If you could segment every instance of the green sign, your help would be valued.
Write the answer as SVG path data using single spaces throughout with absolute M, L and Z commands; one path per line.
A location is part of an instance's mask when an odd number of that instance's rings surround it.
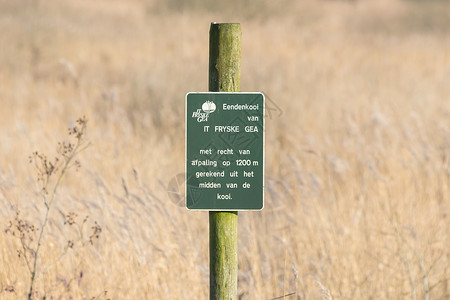
M 264 187 L 264 115 L 265 101 L 263 93 L 188 93 L 186 97 L 186 203 L 187 209 L 198 210 L 220 210 L 225 211 L 248 210 L 259 210 L 263 209 Z

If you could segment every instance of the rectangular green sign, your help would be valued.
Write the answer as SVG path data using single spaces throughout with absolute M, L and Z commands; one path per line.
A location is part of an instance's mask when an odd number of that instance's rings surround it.
M 259 210 L 263 209 L 264 187 L 264 119 L 265 99 L 263 93 L 210 93 L 187 93 L 186 99 L 186 208 L 194 210 L 218 210 L 225 211 L 248 210 Z

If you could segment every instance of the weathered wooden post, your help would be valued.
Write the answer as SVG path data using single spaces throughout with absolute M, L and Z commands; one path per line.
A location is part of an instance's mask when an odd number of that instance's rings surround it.
M 233 212 L 227 211 L 209 211 L 209 221 L 210 273 L 210 299 L 237 299 L 237 293 L 238 260 L 237 243 L 237 231 L 238 215 L 237 211 Z M 240 92 L 241 43 L 241 28 L 240 24 L 225 23 L 221 24 L 216 23 L 212 23 L 210 29 L 209 54 L 209 92 Z
M 241 28 L 239 24 L 220 24 L 212 23 L 210 29 L 209 80 L 209 92 L 191 92 L 186 95 L 186 208 L 190 210 L 209 210 L 210 266 L 210 299 L 237 299 L 238 264 L 237 243 L 237 229 L 238 211 L 258 211 L 264 208 L 264 113 L 265 101 L 263 93 L 240 93 Z

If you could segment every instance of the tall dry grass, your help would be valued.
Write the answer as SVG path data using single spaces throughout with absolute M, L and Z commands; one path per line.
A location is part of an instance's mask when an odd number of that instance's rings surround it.
M 187 212 L 166 189 L 184 169 L 184 94 L 189 91 L 207 91 L 208 32 L 210 21 L 239 21 L 243 27 L 242 91 L 264 91 L 270 102 L 271 114 L 267 115 L 265 210 L 239 214 L 239 291 L 241 299 L 270 299 L 295 292 L 289 299 L 448 299 L 450 271 L 449 203 L 450 199 L 450 80 L 450 6 L 444 1 L 281 1 L 229 2 L 240 11 L 197 0 L 160 3 L 149 1 L 0 1 L 0 6 L 0 200 L 0 223 L 4 229 L 18 210 L 39 227 L 44 210 L 37 195 L 39 189 L 27 157 L 36 149 L 49 153 L 79 116 L 85 114 L 89 120 L 87 138 L 92 146 L 78 156 L 83 168 L 68 175 L 60 189 L 54 215 L 50 216 L 42 250 L 42 267 L 58 256 L 67 244 L 63 212 L 73 211 L 97 219 L 103 230 L 99 242 L 68 255 L 34 284 L 41 296 L 82 299 L 203 299 L 208 297 L 208 215 L 203 212 Z M 30 280 L 24 262 L 17 255 L 18 241 L 3 231 L 0 240 L 0 299 L 24 299 Z

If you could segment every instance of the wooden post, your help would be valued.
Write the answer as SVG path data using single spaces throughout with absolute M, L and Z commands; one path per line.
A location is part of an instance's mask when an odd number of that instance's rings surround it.
M 237 299 L 237 291 L 238 257 L 237 250 L 237 228 L 238 212 L 223 212 L 209 211 L 210 261 L 210 299 Z M 240 24 L 236 24 L 226 23 L 222 24 L 212 23 L 210 29 L 209 68 L 209 91 L 214 92 L 240 92 L 240 87 L 241 40 L 241 28 Z

